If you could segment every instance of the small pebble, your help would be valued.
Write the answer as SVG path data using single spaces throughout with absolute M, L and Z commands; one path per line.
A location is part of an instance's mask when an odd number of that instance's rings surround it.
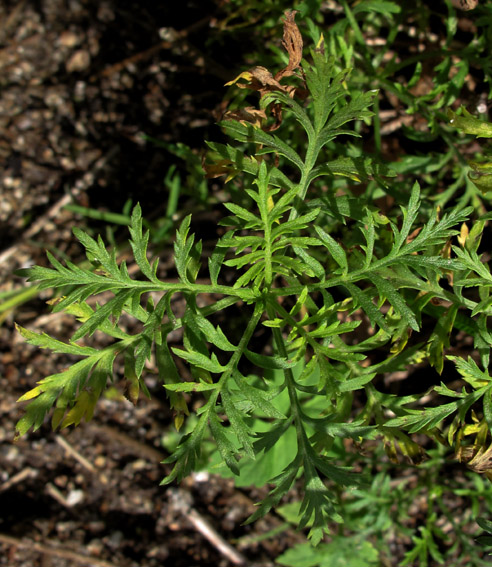
M 91 60 L 89 52 L 85 50 L 77 50 L 69 59 L 66 64 L 66 69 L 68 73 L 76 72 L 80 72 L 86 70 L 90 66 Z

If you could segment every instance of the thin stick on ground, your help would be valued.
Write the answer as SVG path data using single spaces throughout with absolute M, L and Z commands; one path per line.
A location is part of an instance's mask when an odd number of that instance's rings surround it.
M 92 473 L 96 473 L 97 471 L 93 464 L 91 463 L 82 455 L 74 448 L 60 435 L 56 435 L 55 438 L 56 442 L 69 454 L 75 458 L 83 467 Z
M 191 496 L 187 491 L 180 489 L 169 490 L 171 503 L 173 507 L 183 515 L 193 526 L 199 532 L 224 556 L 235 565 L 249 565 L 247 559 L 223 538 L 203 516 L 192 507 L 191 500 Z
M 24 549 L 27 548 L 46 555 L 53 556 L 69 560 L 78 564 L 87 565 L 91 567 L 116 567 L 114 564 L 91 556 L 85 556 L 63 548 L 53 547 L 50 545 L 42 544 L 29 539 L 20 539 L 15 537 L 0 533 L 0 544 L 4 544 Z
M 13 486 L 23 481 L 27 478 L 31 478 L 37 476 L 38 472 L 34 469 L 30 467 L 27 467 L 22 470 L 3 483 L 0 487 L 0 493 L 10 489 Z

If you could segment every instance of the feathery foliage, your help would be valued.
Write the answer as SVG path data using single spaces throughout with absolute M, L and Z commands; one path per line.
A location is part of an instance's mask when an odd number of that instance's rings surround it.
M 244 191 L 239 201 L 224 203 L 229 214 L 220 223 L 225 229 L 205 267 L 201 243 L 194 240 L 191 216 L 184 218 L 176 232 L 173 255 L 179 281 L 171 283 L 160 280 L 158 261 L 148 259 L 149 232 L 143 233 L 140 207 L 136 205 L 131 218 L 130 243 L 140 275 L 135 279 L 99 237 L 97 241 L 81 230 L 74 231 L 94 269 L 90 270 L 49 257 L 52 268 L 34 267 L 27 270 L 29 281 L 37 281 L 41 289 L 62 289 L 64 294 L 53 308 L 74 315 L 82 323 L 68 343 L 18 327 L 28 343 L 81 358 L 64 372 L 43 379 L 19 400 L 29 402 L 17 426 L 18 436 L 39 428 L 53 407 L 52 427 L 75 425 L 92 417 L 96 403 L 112 377 L 115 357 L 123 357 L 129 398 L 135 403 L 145 387 L 145 365 L 153 355 L 179 429 L 190 412 L 187 403 L 193 395 L 202 400 L 194 426 L 165 462 L 174 465 L 163 484 L 182 479 L 196 468 L 204 440 L 212 436 L 224 464 L 236 475 L 251 459 L 272 468 L 272 489 L 249 520 L 253 521 L 277 506 L 299 478 L 304 488 L 298 527 L 308 527 L 312 543 L 318 544 L 333 522 L 343 522 L 334 486 L 359 488 L 368 479 L 337 463 L 330 450 L 341 440 L 381 439 L 393 459 L 399 450 L 415 463 L 423 453 L 411 434 L 421 432 L 453 449 L 459 458 L 481 472 L 489 470 L 487 441 L 492 421 L 492 381 L 487 371 L 492 336 L 486 324 L 491 313 L 492 275 L 477 251 L 488 214 L 480 217 L 466 234 L 463 228 L 475 209 L 470 205 L 423 213 L 422 191 L 417 180 L 399 210 L 383 211 L 369 199 L 356 197 L 348 186 L 371 181 L 389 192 L 394 170 L 369 156 L 326 158 L 333 141 L 360 137 L 360 124 L 371 119 L 378 93 L 375 89 L 352 97 L 345 86 L 352 69 L 341 69 L 321 37 L 306 59 L 294 12 L 285 13 L 284 41 L 289 63 L 276 74 L 257 66 L 231 83 L 260 93 L 259 107 L 227 112 L 221 125 L 233 144 L 208 143 L 214 160 L 204 165 L 211 177 L 222 173 L 241 180 Z M 427 359 L 440 374 L 446 359 L 454 363 L 464 388 L 453 390 L 444 383 L 434 389 L 447 402 L 423 408 L 417 395 L 399 397 L 380 391 L 380 378 L 386 373 L 400 371 Z M 451 333 L 456 328 L 472 334 L 480 360 L 445 355 Z M 242 306 L 248 317 L 240 336 L 233 341 L 219 315 L 234 305 Z M 290 433 L 289 461 L 277 471 L 265 458 Z M 468 132 L 484 136 L 491 129 L 465 114 L 450 120 Z M 98 331 L 114 339 L 109 346 L 98 348 L 78 344 Z M 252 338 L 261 327 L 272 337 L 268 350 L 256 352 Z M 130 336 L 119 324 L 123 312 L 141 323 L 141 332 Z M 346 179 L 347 189 L 320 189 L 322 180 Z M 182 346 L 169 348 L 168 335 L 177 328 L 183 331 Z M 180 317 L 173 312 L 171 301 L 178 293 L 187 306 Z M 290 145 L 288 125 L 293 124 L 304 145 Z M 488 166 L 477 166 L 480 191 L 488 181 Z M 109 292 L 112 297 L 92 308 L 88 300 Z M 187 379 L 178 372 L 177 357 L 191 369 Z M 355 392 L 364 392 L 365 405 L 354 404 Z M 424 317 L 432 332 L 420 339 Z M 245 368 L 256 368 L 256 375 L 246 374 Z M 464 443 L 470 435 L 475 439 L 471 446 Z M 207 307 L 198 300 L 207 295 Z

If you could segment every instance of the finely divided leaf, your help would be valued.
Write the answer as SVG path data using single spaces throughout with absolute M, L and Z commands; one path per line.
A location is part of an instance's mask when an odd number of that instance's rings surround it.
M 270 152 L 274 151 L 290 160 L 293 163 L 302 171 L 304 167 L 303 159 L 286 143 L 277 136 L 272 136 L 261 130 L 250 125 L 246 125 L 236 121 L 229 120 L 224 121 L 219 124 L 228 135 L 239 141 L 246 142 L 254 142 L 265 147 L 264 151 L 257 151 L 258 154 Z
M 212 411 L 210 414 L 209 421 L 210 429 L 217 444 L 217 447 L 222 457 L 229 468 L 234 474 L 239 475 L 239 470 L 235 456 L 238 452 L 237 449 L 231 441 L 229 437 L 229 432 L 221 423 L 216 413 Z
M 216 355 L 212 353 L 211 358 L 208 357 L 198 352 L 184 350 L 173 347 L 172 350 L 175 354 L 181 358 L 187 361 L 191 364 L 197 367 L 202 368 L 209 371 L 213 373 L 220 373 L 226 370 L 226 367 L 222 366 L 218 361 Z
M 221 393 L 221 398 L 225 412 L 229 420 L 231 428 L 241 444 L 243 450 L 247 456 L 253 459 L 255 458 L 255 454 L 250 436 L 251 431 L 244 421 L 243 418 L 243 414 L 237 409 L 231 396 L 226 388 L 224 388 Z
M 283 369 L 290 368 L 294 367 L 297 363 L 296 361 L 290 360 L 277 356 L 269 356 L 261 355 L 245 349 L 244 354 L 252 363 L 261 368 L 272 370 L 277 369 Z
M 386 280 L 381 277 L 374 274 L 372 274 L 367 276 L 376 287 L 381 298 L 382 299 L 387 299 L 397 312 L 413 330 L 419 331 L 419 325 L 415 317 L 415 315 L 407 304 L 403 299 L 401 295 L 395 288 L 390 281 Z
M 309 176 L 310 182 L 320 176 L 343 176 L 359 182 L 364 180 L 368 180 L 375 176 L 388 177 L 393 177 L 397 174 L 390 168 L 373 160 L 372 158 L 352 157 L 340 157 L 333 160 L 319 165 L 313 168 Z
M 338 243 L 327 233 L 319 226 L 315 226 L 315 229 L 322 243 L 328 250 L 334 259 L 340 267 L 344 276 L 348 270 L 348 265 L 347 258 L 346 254 L 342 246 Z
M 41 348 L 48 348 L 57 353 L 62 353 L 83 356 L 89 356 L 93 354 L 97 354 L 99 350 L 89 347 L 85 347 L 70 343 L 65 343 L 57 340 L 44 333 L 39 334 L 24 328 L 16 324 L 16 329 L 28 343 L 35 345 Z
M 133 210 L 129 229 L 131 236 L 130 244 L 132 248 L 135 260 L 141 271 L 150 281 L 159 282 L 158 278 L 156 277 L 157 263 L 156 261 L 151 267 L 146 254 L 149 238 L 149 230 L 144 235 L 142 231 L 142 218 L 140 205 L 137 204 Z

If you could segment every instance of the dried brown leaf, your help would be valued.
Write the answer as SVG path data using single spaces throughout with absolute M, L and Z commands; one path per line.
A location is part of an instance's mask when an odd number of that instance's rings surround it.
M 275 79 L 278 81 L 282 78 L 292 75 L 297 68 L 299 68 L 302 57 L 303 46 L 303 42 L 301 34 L 295 21 L 295 15 L 297 11 L 294 10 L 285 12 L 283 39 L 282 43 L 289 55 L 289 61 L 286 67 L 275 75 Z
M 259 127 L 261 128 L 264 122 L 267 118 L 265 111 L 254 107 L 247 107 L 245 108 L 228 111 L 224 114 L 223 119 L 226 120 L 234 120 L 243 123 L 253 124 L 255 127 Z
M 492 444 L 487 448 L 482 447 L 477 450 L 477 448 L 473 446 L 469 447 L 461 447 L 457 453 L 458 460 L 465 463 L 468 468 L 478 473 L 486 473 L 492 471 Z
M 479 0 L 452 0 L 452 2 L 453 6 L 460 9 L 464 11 L 467 11 L 475 9 L 478 5 L 479 4 Z
M 226 86 L 236 85 L 240 88 L 245 88 L 260 92 L 260 97 L 264 97 L 268 92 L 281 91 L 293 98 L 296 93 L 296 87 L 291 85 L 283 85 L 278 81 L 282 78 L 293 75 L 295 70 L 299 68 L 302 57 L 303 42 L 301 34 L 295 22 L 295 15 L 297 11 L 293 10 L 285 12 L 283 35 L 283 44 L 289 55 L 288 65 L 274 76 L 268 69 L 262 66 L 257 66 L 241 73 L 234 79 L 228 82 Z M 262 110 L 255 110 L 250 107 L 241 111 L 226 112 L 224 120 L 237 120 L 241 122 L 247 122 L 266 131 L 276 130 L 282 124 L 282 112 L 280 104 L 273 103 L 270 107 L 270 112 L 275 122 L 266 125 L 266 113 Z
M 225 85 L 228 86 L 235 84 L 240 88 L 250 88 L 248 89 L 259 91 L 262 97 L 266 93 L 275 90 L 285 91 L 285 87 L 280 84 L 265 67 L 257 66 L 247 71 L 243 72 L 234 79 Z M 248 84 L 240 83 L 240 79 L 246 80 Z
M 237 170 L 231 160 L 222 160 L 212 163 L 206 163 L 203 159 L 202 163 L 202 167 L 205 173 L 205 178 L 210 179 L 217 178 L 227 174 L 226 182 L 230 181 L 237 174 Z

